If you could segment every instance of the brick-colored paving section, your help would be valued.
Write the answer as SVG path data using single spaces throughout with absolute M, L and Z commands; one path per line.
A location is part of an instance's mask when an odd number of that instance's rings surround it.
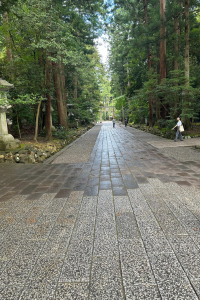
M 166 156 L 146 142 L 141 132 L 136 135 L 118 127 L 114 130 L 111 123 L 106 123 L 102 126 L 88 163 L 64 163 L 45 165 L 28 165 L 6 164 L 0 165 L 0 299 L 7 300 L 55 299 L 100 300 L 155 300 L 159 299 L 196 300 L 200 299 L 200 192 L 199 188 L 200 165 L 192 160 L 182 163 Z

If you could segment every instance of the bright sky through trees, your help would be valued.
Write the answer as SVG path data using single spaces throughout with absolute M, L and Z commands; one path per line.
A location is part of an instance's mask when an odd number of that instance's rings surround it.
M 103 35 L 97 39 L 97 43 L 96 41 L 98 51 L 101 57 L 101 60 L 104 65 L 107 65 L 108 61 L 108 57 L 109 43 L 107 41 L 107 35 L 105 34 Z M 114 5 L 114 0 L 105 0 L 104 3 L 108 5 L 108 10 L 111 11 Z M 109 14 L 108 12 L 107 17 L 107 21 L 109 24 L 109 18 L 111 13 Z
M 98 38 L 97 43 L 97 47 L 99 54 L 100 54 L 102 63 L 105 65 L 108 63 L 108 50 L 109 45 L 107 41 L 106 40 L 106 36 L 101 36 L 103 37 Z

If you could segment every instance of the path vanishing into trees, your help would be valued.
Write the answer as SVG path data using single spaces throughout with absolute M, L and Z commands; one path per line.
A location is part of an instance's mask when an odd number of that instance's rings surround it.
M 79 140 L 48 164 L 34 165 L 2 164 L 0 168 L 0 299 L 8 300 L 21 299 L 75 299 L 80 300 L 91 299 L 117 300 L 126 299 L 171 299 L 198 300 L 200 296 L 200 193 L 199 189 L 200 165 L 197 153 L 183 162 L 169 156 L 165 156 L 163 149 L 157 149 L 148 143 L 152 141 L 164 141 L 162 139 L 135 129 L 120 127 L 112 128 L 112 122 L 107 122 L 96 126 Z M 64 163 L 64 156 L 73 155 L 73 148 L 77 153 L 77 161 Z M 89 155 L 79 157 L 80 141 L 84 152 L 88 145 Z

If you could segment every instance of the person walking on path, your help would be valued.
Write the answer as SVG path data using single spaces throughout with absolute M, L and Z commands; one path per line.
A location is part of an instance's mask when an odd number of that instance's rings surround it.
M 115 121 L 114 117 L 112 121 L 113 123 L 113 128 L 115 128 Z
M 177 126 L 178 128 L 177 129 L 176 136 L 174 142 L 177 142 L 177 138 L 179 138 L 181 142 L 182 140 L 183 142 L 183 138 L 181 133 L 180 128 L 182 125 L 182 123 L 180 117 L 178 117 L 177 120 L 178 121 L 176 125 L 176 126 L 173 127 L 172 130 L 176 128 Z
M 119 126 L 121 126 L 121 120 L 119 120 Z
M 125 121 L 125 127 L 127 127 L 127 123 L 128 123 L 126 118 Z

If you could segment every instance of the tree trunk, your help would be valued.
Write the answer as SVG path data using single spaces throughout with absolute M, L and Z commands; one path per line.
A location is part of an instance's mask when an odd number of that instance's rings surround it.
M 176 34 L 175 37 L 174 45 L 175 57 L 174 66 L 174 70 L 179 70 L 179 64 L 178 60 L 179 54 L 179 50 L 180 34 L 180 28 L 178 16 L 176 18 L 175 16 L 174 23 L 174 29 Z
M 3 20 L 5 25 L 7 26 L 6 31 L 5 38 L 6 42 L 7 58 L 8 62 L 12 61 L 12 56 L 11 45 L 11 41 L 8 28 L 9 24 L 8 18 L 8 14 L 6 11 L 3 15 Z
M 74 96 L 75 102 L 77 100 L 78 96 L 78 82 L 77 75 L 76 73 L 74 80 L 74 86 L 75 84 L 74 91 Z
M 161 20 L 160 37 L 160 83 L 162 83 L 162 80 L 166 78 L 166 35 L 165 16 L 165 0 L 160 0 L 160 16 Z M 166 105 L 163 105 L 161 102 L 161 116 L 164 120 L 166 117 Z
M 185 0 L 185 80 L 186 94 L 185 101 L 189 102 L 189 90 L 186 89 L 189 88 L 189 50 L 189 0 Z M 191 124 L 190 125 L 190 120 L 186 115 L 184 118 L 184 124 L 186 129 L 190 128 Z M 187 103 L 183 112 L 186 113 L 187 113 L 188 107 Z
M 149 94 L 149 127 L 153 127 L 153 101 L 151 91 Z M 143 0 L 144 11 L 145 17 L 145 22 L 146 26 L 148 26 L 148 22 L 147 5 L 146 0 Z M 150 73 L 151 67 L 151 59 L 150 48 L 148 44 L 148 51 L 147 55 L 148 65 L 148 70 Z
M 179 63 L 178 59 L 179 55 L 180 41 L 180 34 L 181 36 L 180 27 L 179 18 L 177 14 L 174 19 L 174 29 L 175 33 L 174 50 L 175 57 L 174 64 L 174 71 L 178 71 L 179 69 Z M 177 116 L 177 107 L 179 103 L 179 95 L 176 95 L 174 99 L 174 112 L 172 116 L 172 120 L 174 117 L 176 120 Z M 178 83 L 175 83 L 175 86 L 178 86 Z M 178 76 L 178 73 L 175 75 Z
M 34 141 L 36 141 L 37 143 L 38 131 L 38 123 L 40 111 L 40 109 L 42 102 L 42 96 L 38 105 L 36 118 L 35 127 L 35 132 Z
M 61 72 L 60 65 L 57 63 L 53 62 L 53 74 L 55 93 L 57 106 L 58 116 L 58 121 L 60 125 L 66 128 L 67 128 L 67 123 L 64 109 L 63 104 L 63 96 L 62 89 L 61 76 Z
M 66 126 L 68 129 L 68 123 L 67 108 L 66 90 L 65 85 L 65 75 L 64 64 L 62 63 L 60 64 L 61 74 L 61 79 L 62 95 L 63 105 L 65 118 L 66 120 Z
M 185 83 L 186 87 L 189 87 L 189 0 L 185 0 L 185 75 L 186 81 Z
M 46 141 L 54 139 L 52 138 L 51 127 L 51 61 L 50 61 L 47 56 L 46 63 L 46 82 L 47 96 L 46 94 L 47 100 L 46 105 L 45 122 L 45 139 Z
M 16 110 L 17 119 L 17 123 L 19 136 L 20 140 L 22 137 L 21 136 L 21 132 L 19 122 L 18 116 L 18 112 Z

